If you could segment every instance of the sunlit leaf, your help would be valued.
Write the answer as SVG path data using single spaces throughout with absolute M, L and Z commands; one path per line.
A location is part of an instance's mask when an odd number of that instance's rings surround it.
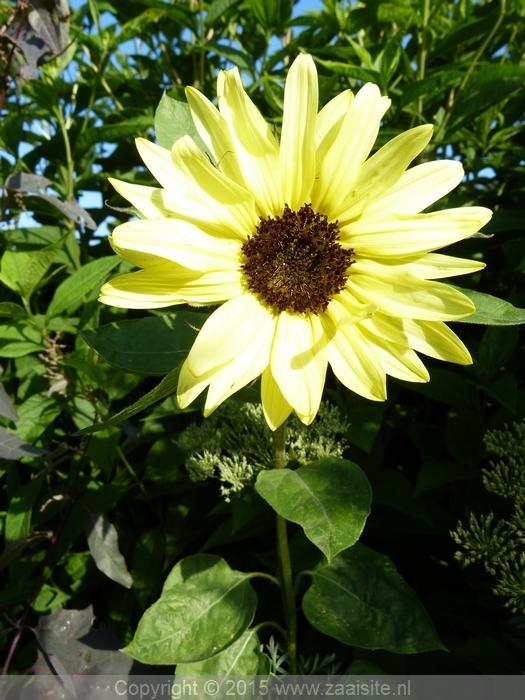
M 262 471 L 258 475 L 256 490 L 279 514 L 288 520 L 298 523 L 303 527 L 306 535 L 325 555 L 330 560 L 338 553 L 354 544 L 360 536 L 370 511 L 372 493 L 367 478 L 357 465 L 346 460 L 328 457 L 319 461 L 294 470 L 286 469 Z
M 118 256 L 109 256 L 94 260 L 86 264 L 72 274 L 57 287 L 47 311 L 47 317 L 52 318 L 64 312 L 71 313 L 75 311 L 82 303 L 84 297 L 95 289 L 99 288 L 106 277 L 120 262 Z
M 231 569 L 221 556 L 198 554 L 183 559 L 172 570 L 164 586 L 160 599 L 146 611 L 140 622 L 133 640 L 124 650 L 131 656 L 145 663 L 159 664 L 188 663 L 208 659 L 231 645 L 247 630 L 254 616 L 257 598 L 249 582 L 249 575 Z
M 155 113 L 155 135 L 159 144 L 165 148 L 171 149 L 174 143 L 179 139 L 186 135 L 190 136 L 204 154 L 209 151 L 201 138 L 194 124 L 190 109 L 188 104 L 174 99 L 164 94 L 159 104 Z
M 248 630 L 232 644 L 221 652 L 210 658 L 199 662 L 177 664 L 177 675 L 215 675 L 219 676 L 256 675 L 258 671 L 260 661 L 259 640 L 255 629 Z
M 469 316 L 458 320 L 458 322 L 500 326 L 517 325 L 525 323 L 525 309 L 515 307 L 510 303 L 491 295 L 464 288 L 455 287 L 454 285 L 450 285 L 470 298 L 474 303 L 476 307 L 476 311 Z

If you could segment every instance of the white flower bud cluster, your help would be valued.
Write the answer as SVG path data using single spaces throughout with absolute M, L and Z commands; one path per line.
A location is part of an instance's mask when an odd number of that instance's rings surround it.
M 186 429 L 179 438 L 179 446 L 188 453 L 186 467 L 192 480 L 197 481 L 214 478 L 221 482 L 221 493 L 228 502 L 232 494 L 241 491 L 245 486 L 254 482 L 259 471 L 273 468 L 272 451 L 272 433 L 265 421 L 261 405 L 231 401 L 224 404 L 200 425 L 193 424 Z M 343 437 L 349 426 L 342 418 L 337 407 L 322 402 L 316 421 L 311 426 L 305 426 L 292 414 L 287 424 L 286 443 L 288 463 L 299 466 L 327 457 L 341 457 L 348 444 Z

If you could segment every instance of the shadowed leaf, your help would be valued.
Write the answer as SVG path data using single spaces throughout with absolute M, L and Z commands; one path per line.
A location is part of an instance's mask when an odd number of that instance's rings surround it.
M 404 581 L 389 558 L 360 544 L 356 544 L 336 557 L 331 564 L 320 564 L 312 573 L 312 585 L 303 598 L 303 610 L 310 623 L 320 631 L 350 645 L 372 649 L 384 649 L 397 653 L 416 653 L 444 648 L 429 617 L 414 592 Z
M 198 330 L 207 319 L 206 315 L 188 311 L 180 311 L 176 313 L 148 317 L 141 319 L 116 322 L 97 328 L 84 331 L 80 333 L 86 342 L 109 363 L 127 371 L 151 375 L 164 375 L 171 371 L 185 359 L 195 340 Z
M 50 13 L 44 9 L 35 9 L 29 14 L 28 19 L 29 23 L 35 32 L 55 54 L 59 53 L 61 49 L 59 39 L 55 27 L 52 22 Z
M 30 445 L 6 429 L 0 426 L 0 458 L 8 460 L 17 460 L 26 457 L 35 457 L 47 454 L 47 451 Z
M 35 674 L 56 674 L 55 659 L 62 670 L 71 675 L 120 675 L 127 676 L 137 665 L 127 656 L 118 650 L 122 643 L 102 625 L 97 629 L 92 629 L 94 619 L 93 608 L 90 606 L 83 610 L 64 610 L 60 608 L 49 615 L 40 617 L 38 625 L 34 630 L 43 654 L 40 650 L 35 667 Z
M 98 569 L 108 576 L 108 577 L 129 589 L 133 584 L 132 578 L 127 568 L 125 560 L 119 550 L 118 543 L 118 535 L 116 530 L 104 514 L 94 514 L 89 516 L 86 522 L 85 529 L 89 548 Z
M 2 384 L 0 384 L 0 415 L 5 417 L 13 421 L 18 421 L 18 415 L 14 407 L 13 403 L 11 399 L 5 390 Z
M 24 551 L 28 544 L 37 539 L 44 537 L 46 536 L 42 534 L 37 534 L 32 536 L 20 539 L 7 543 L 7 544 L 3 552 L 0 556 L 0 571 L 10 564 L 13 561 Z

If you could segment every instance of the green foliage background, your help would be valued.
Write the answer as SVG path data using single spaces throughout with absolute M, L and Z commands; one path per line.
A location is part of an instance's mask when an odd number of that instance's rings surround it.
M 313 55 L 319 72 L 321 105 L 343 90 L 371 80 L 393 99 L 376 146 L 419 123 L 435 123 L 434 137 L 422 158 L 459 158 L 467 178 L 438 208 L 475 204 L 490 207 L 495 215 L 483 232 L 493 237 L 470 239 L 447 249 L 451 254 L 485 260 L 488 269 L 460 281 L 464 285 L 525 307 L 525 256 L 523 192 L 525 184 L 525 8 L 521 0 L 405 0 L 352 2 L 324 0 L 322 9 L 292 19 L 292 4 L 284 0 L 216 0 L 210 2 L 147 0 L 88 1 L 69 13 L 65 1 L 3 2 L 0 11 L 6 30 L 0 35 L 4 73 L 0 135 L 0 164 L 3 187 L 0 238 L 0 360 L 3 370 L 0 394 L 3 553 L 0 598 L 2 641 L 10 672 L 21 672 L 35 665 L 38 636 L 19 625 L 36 628 L 39 618 L 62 607 L 79 610 L 93 604 L 96 617 L 122 642 L 129 643 L 145 608 L 157 600 L 168 573 L 181 557 L 202 552 L 222 556 L 236 571 L 275 569 L 273 512 L 250 487 L 226 504 L 215 481 L 191 482 L 184 468 L 185 454 L 176 444 L 183 429 L 201 418 L 199 404 L 180 412 L 172 395 L 177 380 L 170 374 L 188 351 L 203 313 L 177 308 L 149 314 L 101 306 L 96 299 L 103 281 L 129 269 L 94 230 L 105 219 L 111 228 L 130 217 L 127 205 L 108 184 L 108 176 L 153 186 L 132 144 L 135 136 L 153 137 L 155 111 L 164 93 L 184 102 L 184 85 L 195 85 L 212 100 L 218 69 L 238 65 L 250 94 L 265 116 L 279 128 L 286 68 L 301 49 Z M 508 515 L 509 503 L 483 489 L 480 469 L 488 464 L 482 440 L 485 432 L 525 418 L 524 349 L 517 328 L 463 324 L 454 326 L 471 351 L 475 365 L 464 368 L 425 359 L 432 379 L 425 385 L 389 380 L 387 402 L 373 405 L 343 389 L 332 376 L 327 382 L 326 399 L 337 405 L 348 425 L 345 457 L 360 465 L 372 486 L 373 503 L 361 542 L 388 556 L 422 601 L 448 650 L 413 655 L 353 648 L 300 622 L 303 656 L 335 654 L 342 671 L 360 659 L 391 673 L 522 673 L 525 669 L 525 618 L 509 612 L 491 591 L 492 579 L 481 567 L 461 568 L 453 556 L 457 547 L 448 533 L 472 511 Z M 293 566 L 298 570 L 313 566 L 321 556 L 296 526 L 291 529 Z M 170 123 L 165 116 L 174 103 L 165 101 L 156 136 L 168 143 L 187 132 L 184 109 Z M 96 566 L 89 548 L 98 531 L 118 536 L 104 573 Z M 272 586 L 261 580 L 253 583 L 260 601 L 257 616 L 278 618 L 280 602 Z M 84 210 L 77 204 L 81 193 L 102 192 L 104 207 Z M 117 413 L 111 428 L 85 436 L 71 434 Z M 31 27 L 40 39 L 40 54 L 21 42 Z M 141 399 L 146 411 L 119 413 Z M 30 10 L 39 13 L 40 24 L 27 24 Z M 38 224 L 27 227 L 26 209 Z

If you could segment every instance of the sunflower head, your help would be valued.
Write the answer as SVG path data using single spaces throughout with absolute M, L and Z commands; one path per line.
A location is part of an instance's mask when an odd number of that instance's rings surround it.
M 138 151 L 160 186 L 153 188 L 112 180 L 114 186 L 144 217 L 115 228 L 111 241 L 117 253 L 140 269 L 103 285 L 100 299 L 105 303 L 127 308 L 160 308 L 182 303 L 216 307 L 204 324 L 179 374 L 178 401 L 183 408 L 207 388 L 206 415 L 243 386 L 261 376 L 262 407 L 268 424 L 275 430 L 293 410 L 306 425 L 312 422 L 319 408 L 328 365 L 344 386 L 371 400 L 386 398 L 386 374 L 416 383 L 428 381 L 429 375 L 417 353 L 462 364 L 471 363 L 469 351 L 444 322 L 467 317 L 476 309 L 467 297 L 438 279 L 481 270 L 483 263 L 446 256 L 434 251 L 475 234 L 491 217 L 489 209 L 470 207 L 421 213 L 460 183 L 464 173 L 458 161 L 432 161 L 407 168 L 430 141 L 433 128 L 427 124 L 404 132 L 370 155 L 389 102 L 374 84 L 366 84 L 355 94 L 347 89 L 319 111 L 317 73 L 311 56 L 301 54 L 290 67 L 285 87 L 282 129 L 279 141 L 245 91 L 237 68 L 219 73 L 217 108 L 195 89 L 187 88 L 187 97 L 195 124 L 207 148 L 205 156 L 188 136 L 176 141 L 171 151 L 139 138 Z
M 262 218 L 254 234 L 242 246 L 244 261 L 241 268 L 245 277 L 247 289 L 260 298 L 261 303 L 278 313 L 286 311 L 293 313 L 318 313 L 326 310 L 332 298 L 344 288 L 352 261 L 352 250 L 344 250 L 340 244 L 337 222 L 329 222 L 327 216 L 313 211 L 311 204 L 305 204 L 297 212 L 292 211 L 286 203 L 281 216 Z

